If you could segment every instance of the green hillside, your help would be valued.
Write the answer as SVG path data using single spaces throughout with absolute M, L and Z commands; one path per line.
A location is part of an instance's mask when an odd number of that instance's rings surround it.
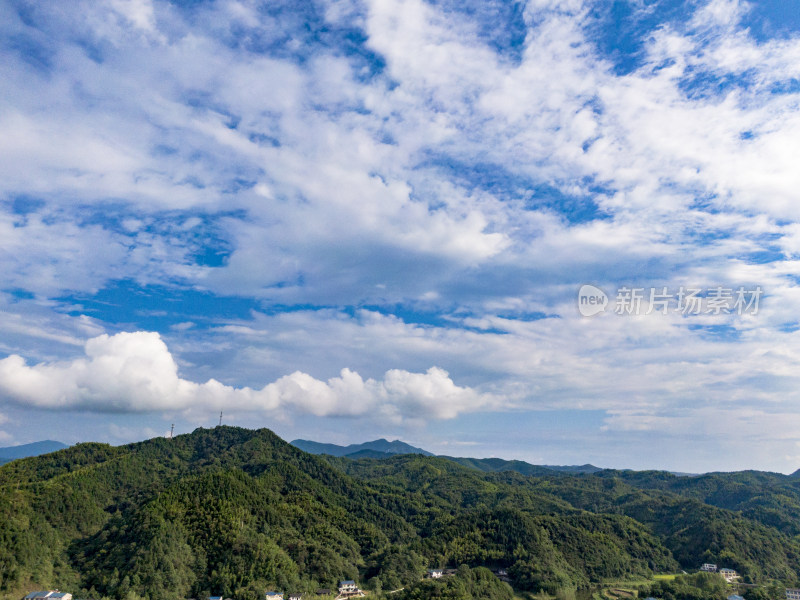
M 717 507 L 741 512 L 743 516 L 779 529 L 793 536 L 800 535 L 800 479 L 796 475 L 788 476 L 776 473 L 749 471 L 730 473 L 713 473 L 692 477 L 679 477 L 661 472 L 643 471 L 645 472 L 616 472 L 617 476 L 634 486 L 646 489 L 661 489 Z
M 265 589 L 310 593 L 319 588 L 334 588 L 339 579 L 354 579 L 374 591 L 407 588 L 404 597 L 506 597 L 508 588 L 478 566 L 507 570 L 515 590 L 559 594 L 605 580 L 635 579 L 713 561 L 739 569 L 749 580 L 795 582 L 800 568 L 800 548 L 796 539 L 745 511 L 713 506 L 686 492 L 619 473 L 529 476 L 512 471 L 486 473 L 442 458 L 410 455 L 358 460 L 310 455 L 288 444 L 269 431 L 219 427 L 169 439 L 160 438 L 117 448 L 101 444 L 81 444 L 53 454 L 15 461 L 0 468 L 0 597 L 17 598 L 33 588 L 60 588 L 80 597 L 124 600 L 202 598 L 211 594 L 246 600 L 262 599 Z M 469 566 L 447 583 L 421 583 L 426 568 Z

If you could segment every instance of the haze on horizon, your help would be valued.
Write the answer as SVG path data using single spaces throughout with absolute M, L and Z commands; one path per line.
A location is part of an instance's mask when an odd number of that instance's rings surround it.
M 756 469 L 791 473 L 800 466 L 800 168 L 800 8 L 780 0 L 619 0 L 316 0 L 299 4 L 290 0 L 78 0 L 67 5 L 0 0 L 0 128 L 0 446 L 43 440 L 126 442 L 218 424 L 270 428 L 282 437 L 346 444 L 385 437 L 447 455 L 520 459 L 528 462 L 698 472 Z M 582 285 L 609 302 L 589 317 L 577 298 Z

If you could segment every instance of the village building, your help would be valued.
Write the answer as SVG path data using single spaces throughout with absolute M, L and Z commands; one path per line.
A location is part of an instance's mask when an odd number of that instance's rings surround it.
M 283 593 L 272 591 L 267 591 L 265 595 L 265 600 L 284 600 L 284 598 Z
M 787 588 L 786 591 L 786 600 L 800 600 L 800 589 L 792 588 Z
M 365 595 L 353 580 L 342 580 L 339 585 L 339 594 L 337 598 L 340 600 L 355 597 L 362 597 Z
M 428 571 L 428 576 L 433 579 L 437 579 L 442 577 L 443 575 L 443 570 L 441 569 L 431 569 L 429 570 Z
M 715 564 L 710 563 L 706 563 L 701 566 L 700 570 L 702 571 L 711 572 L 717 572 L 717 565 Z
M 727 568 L 723 568 L 719 570 L 720 575 L 729 583 L 740 577 L 735 570 L 729 569 Z

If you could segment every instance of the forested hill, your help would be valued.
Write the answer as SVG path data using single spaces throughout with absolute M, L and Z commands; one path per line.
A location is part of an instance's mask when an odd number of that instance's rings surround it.
M 374 590 L 396 589 L 419 581 L 426 568 L 464 565 L 506 569 L 516 589 L 551 592 L 588 586 L 591 582 L 695 568 L 702 562 L 717 562 L 738 570 L 750 581 L 776 579 L 794 585 L 800 566 L 800 544 L 768 521 L 766 513 L 790 519 L 792 503 L 772 496 L 794 498 L 800 482 L 789 478 L 778 488 L 762 485 L 763 494 L 741 499 L 750 507 L 762 507 L 761 514 L 723 505 L 711 491 L 724 487 L 713 482 L 690 490 L 660 476 L 623 473 L 529 476 L 512 471 L 487 473 L 441 458 L 407 454 L 381 460 L 311 456 L 267 431 L 219 427 L 169 439 L 160 438 L 120 447 L 82 443 L 52 454 L 19 460 L 0 467 L 0 596 L 17 599 L 31 589 L 58 588 L 83 598 L 148 599 L 202 598 L 212 594 L 244 600 L 259 600 L 267 588 L 299 593 L 334 587 L 338 579 L 354 579 Z M 487 572 L 463 570 L 453 589 L 493 590 L 490 597 L 508 597 L 502 587 L 489 582 Z

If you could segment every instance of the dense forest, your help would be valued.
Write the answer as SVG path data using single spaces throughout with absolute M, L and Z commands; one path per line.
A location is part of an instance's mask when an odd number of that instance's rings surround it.
M 71 591 L 76 597 L 120 600 L 202 598 L 212 594 L 244 600 L 259 600 L 267 589 L 312 593 L 319 588 L 334 588 L 339 579 L 354 579 L 375 592 L 406 588 L 392 598 L 511 598 L 511 589 L 487 569 L 505 569 L 515 590 L 559 594 L 604 581 L 648 577 L 655 573 L 695 570 L 705 561 L 736 569 L 748 583 L 796 585 L 800 571 L 800 479 L 758 472 L 682 477 L 659 472 L 577 472 L 485 470 L 439 457 L 402 455 L 381 459 L 354 459 L 310 455 L 284 442 L 270 431 L 217 426 L 169 439 L 160 438 L 120 447 L 89 443 L 34 458 L 19 459 L 0 467 L 0 597 L 19 598 L 31 589 L 54 588 Z M 677 581 L 652 590 L 668 598 L 682 588 L 702 590 L 695 596 L 720 597 L 707 581 Z M 457 568 L 456 574 L 441 581 L 421 580 L 427 568 Z

